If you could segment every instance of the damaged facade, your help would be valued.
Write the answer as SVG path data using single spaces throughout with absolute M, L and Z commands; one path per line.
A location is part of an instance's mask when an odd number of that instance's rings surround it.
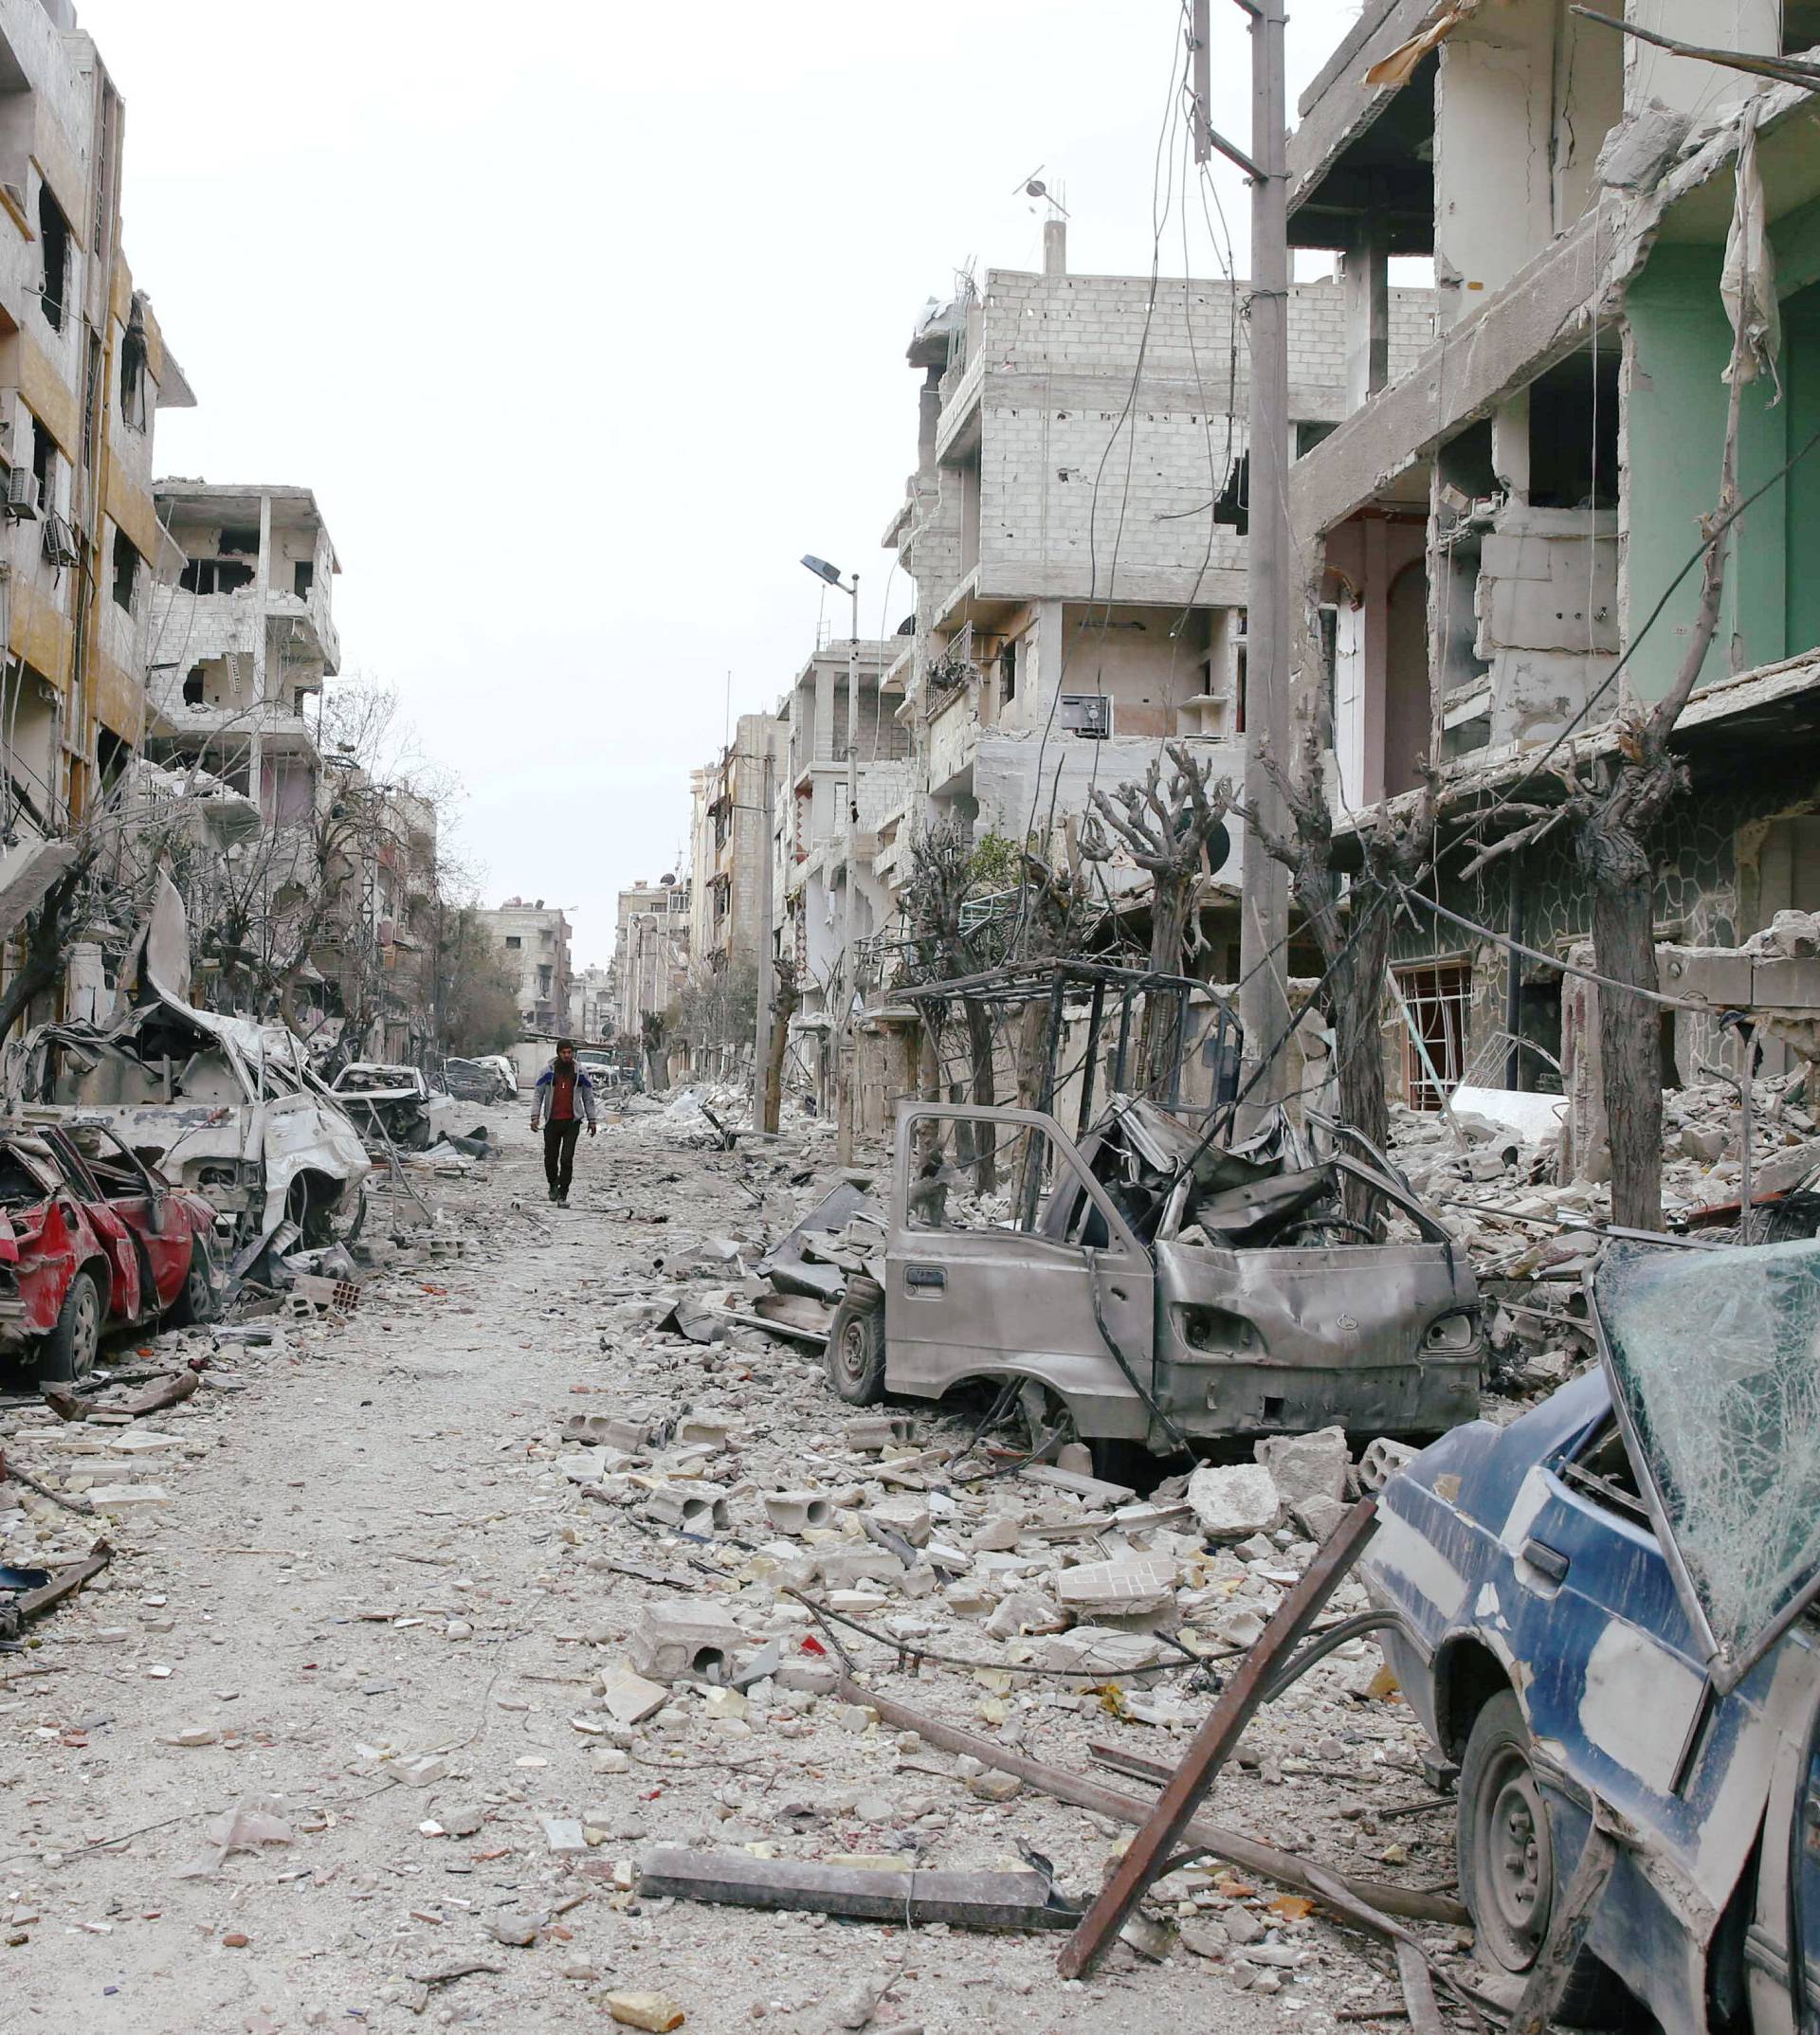
M 68 837 L 103 826 L 144 732 L 153 583 L 167 552 L 151 489 L 157 414 L 194 401 L 144 292 L 136 290 L 121 246 L 122 101 L 90 37 L 78 27 L 72 8 L 9 0 L 0 9 L 0 470 L 4 475 L 0 631 L 10 662 L 5 719 L 6 855 L 0 858 L 0 934 L 11 935 L 57 874 L 77 860 Z
M 549 1036 L 568 1021 L 571 981 L 570 925 L 562 909 L 513 897 L 499 907 L 475 914 L 494 942 L 515 982 L 519 1018 L 525 1031 Z
M 1558 797 L 1552 759 L 1614 754 L 1621 713 L 1663 699 L 1676 677 L 1699 600 L 1698 574 L 1677 583 L 1717 499 L 1733 339 L 1721 290 L 1743 113 L 1754 124 L 1782 340 L 1776 369 L 1742 390 L 1738 488 L 1753 500 L 1729 535 L 1721 623 L 1673 743 L 1693 782 L 1667 816 L 1655 909 L 1666 989 L 1712 1001 L 1715 1014 L 1664 1013 L 1663 1080 L 1678 1086 L 1716 1053 L 1718 1010 L 1755 998 L 1752 960 L 1787 963 L 1762 1000 L 1797 1018 L 1820 986 L 1800 979 L 1801 920 L 1775 920 L 1820 906 L 1820 813 L 1808 755 L 1820 716 L 1820 605 L 1804 560 L 1820 533 L 1820 466 L 1795 456 L 1820 427 L 1820 169 L 1807 92 L 1667 52 L 1578 17 L 1555 0 L 1458 10 L 1400 88 L 1365 82 L 1366 72 L 1426 24 L 1429 9 L 1374 5 L 1304 97 L 1290 148 L 1290 233 L 1297 245 L 1339 250 L 1346 276 L 1349 354 L 1375 364 L 1351 389 L 1351 414 L 1291 467 L 1289 501 L 1308 610 L 1332 618 L 1326 650 L 1334 707 L 1333 763 L 1342 820 L 1399 799 L 1435 764 L 1448 829 L 1494 841 L 1520 823 L 1494 808 Z M 1575 1093 L 1584 1151 L 1598 1110 L 1591 1002 L 1554 967 L 1590 936 L 1591 894 L 1561 830 L 1462 880 L 1469 849 L 1442 857 L 1438 901 L 1541 960 L 1425 914 L 1397 932 L 1392 1091 L 1426 1108 L 1453 1081 Z M 1797 51 L 1820 37 L 1813 9 L 1638 7 L 1627 16 L 1651 28 L 1754 57 Z M 1383 357 L 1388 259 L 1433 255 L 1439 332 L 1420 358 L 1402 368 Z M 1794 1064 L 1773 1038 L 1767 1071 Z

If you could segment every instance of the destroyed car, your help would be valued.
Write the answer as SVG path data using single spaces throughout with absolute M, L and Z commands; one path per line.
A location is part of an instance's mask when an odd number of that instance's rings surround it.
M 80 1121 L 50 1120 L 0 1136 L 0 1349 L 22 1354 L 41 1383 L 75 1381 L 92 1371 L 103 1333 L 168 1317 L 179 1323 L 207 1321 L 215 1313 L 218 1217 L 209 1201 L 170 1184 L 104 1125 Z
M 1432 1445 L 1388 1482 L 1360 1572 L 1374 1601 L 1395 1616 L 1380 1643 L 1417 1717 L 1447 1756 L 1457 1762 L 1460 1877 L 1484 1963 L 1515 1976 L 1536 1965 L 1594 1825 L 1616 1832 L 1617 1850 L 1558 2018 L 1612 2026 L 1613 1987 L 1622 1986 L 1672 2035 L 1719 2026 L 1784 2035 L 1808 2026 L 1820 1963 L 1820 1640 L 1811 1610 L 1820 1579 L 1820 1244 L 1806 1242 L 1706 1250 L 1613 1244 L 1592 1287 L 1601 1363 L 1504 1429 L 1475 1422 Z
M 1095 1444 L 1138 1444 L 1164 1455 L 1216 1437 L 1304 1431 L 1336 1424 L 1362 1433 L 1432 1436 L 1477 1411 L 1482 1341 L 1474 1275 L 1447 1232 L 1388 1169 L 1343 1153 L 1315 1161 L 1284 1126 L 1254 1150 L 1220 1148 L 1154 1103 L 1120 1099 L 1080 1144 L 1040 1111 L 901 1103 L 884 1244 L 851 1281 L 828 1333 L 828 1375 L 836 1394 L 854 1406 L 873 1403 L 886 1390 L 933 1400 L 967 1380 L 1028 1381 L 1060 1404 L 1078 1436 Z M 997 1196 L 975 1196 L 963 1160 L 992 1138 L 1006 1187 Z M 1341 1189 L 1349 1179 L 1374 1211 L 1364 1225 L 1342 1212 Z M 1408 1239 L 1380 1243 L 1371 1223 L 1382 1220 Z
M 516 1083 L 508 1081 L 494 1062 L 452 1057 L 443 1063 L 443 1078 L 447 1093 L 458 1100 L 484 1102 L 515 1099 L 517 1092 Z
M 322 1245 L 357 1231 L 370 1162 L 356 1129 L 309 1067 L 306 1048 L 286 1027 L 221 1016 L 155 993 L 103 1027 L 82 1022 L 37 1027 L 8 1054 L 8 1096 L 107 1122 L 140 1159 L 206 1200 L 231 1224 L 235 1252 L 272 1237 L 287 1221 L 306 1245 Z
M 420 1151 L 429 1148 L 449 1111 L 449 1098 L 433 1090 L 421 1071 L 410 1065 L 372 1063 L 350 1063 L 336 1075 L 330 1089 L 355 1122 L 369 1136 L 387 1139 L 402 1149 Z

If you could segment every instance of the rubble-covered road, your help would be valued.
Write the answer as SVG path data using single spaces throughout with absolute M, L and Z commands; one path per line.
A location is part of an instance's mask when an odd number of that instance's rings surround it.
M 573 1208 L 549 1208 L 530 1135 L 514 1119 L 500 1161 L 434 1185 L 445 1204 L 439 1255 L 408 1244 L 367 1285 L 351 1321 L 289 1329 L 275 1348 L 223 1341 L 195 1396 L 127 1430 L 60 1425 L 33 1405 L 6 1414 L 8 1460 L 65 1488 L 133 1485 L 108 1517 L 115 1567 L 33 1629 L 30 1649 L 0 1657 L 6 1853 L 0 1860 L 0 2027 L 210 2035 L 216 2031 L 611 2026 L 610 1995 L 636 2026 L 1027 2030 L 1335 2027 L 1398 2001 L 1386 1949 L 1211 1858 L 1162 1883 L 1151 1911 L 1180 1925 L 1161 1964 L 1123 1947 L 1083 1986 L 1055 1976 L 1058 1933 L 993 1935 L 641 1899 L 632 1868 L 649 1844 L 750 1848 L 746 1856 L 1016 1868 L 1042 1853 L 1075 1899 L 1093 1892 L 1123 1829 L 899 1733 L 825 1690 L 836 1659 L 784 1584 L 795 1579 L 935 1651 L 998 1663 L 1049 1623 L 1061 1567 L 1145 1554 L 1207 1651 L 1242 1644 L 1311 1550 L 1296 1530 L 1209 1552 L 1193 1523 L 1081 1535 L 1082 1500 L 1017 1476 L 973 1487 L 856 1454 L 812 1355 L 747 1329 L 706 1346 L 655 1329 L 682 1275 L 699 1294 L 729 1242 L 751 1263 L 832 1180 L 831 1145 L 813 1132 L 747 1156 L 672 1149 L 647 1127 L 611 1126 L 580 1152 Z M 1357 1640 L 1265 1712 L 1209 1803 L 1216 1821 L 1363 1878 L 1450 1890 L 1452 1812 L 1423 1778 L 1414 1727 Z M 1037 1758 L 1141 1794 L 1142 1785 L 1090 1762 L 1090 1742 L 1173 1764 L 1211 1698 L 1174 1668 L 1148 1690 L 925 1664 L 919 1678 L 854 1634 L 854 1666 L 876 1688 Z M 705 1545 L 638 1524 L 648 1451 L 585 1489 L 563 1426 L 579 1413 L 649 1424 L 695 1415 L 708 1440 L 656 1457 L 727 1492 L 731 1532 Z M 657 1604 L 739 1623 L 767 1673 L 744 1695 L 683 1681 L 643 1702 L 627 1678 L 641 1628 Z M 94 1526 L 32 1498 L 5 1522 L 10 1557 L 85 1546 Z M 822 1538 L 779 1535 L 761 1494 L 811 1486 L 834 1506 Z M 947 1550 L 948 1567 L 904 1566 L 860 1529 L 859 1513 L 883 1500 L 911 1541 Z M 918 1444 L 965 1436 L 964 1422 L 912 1410 Z M 1414 1925 L 1443 1958 L 1467 1940 L 1450 1925 Z

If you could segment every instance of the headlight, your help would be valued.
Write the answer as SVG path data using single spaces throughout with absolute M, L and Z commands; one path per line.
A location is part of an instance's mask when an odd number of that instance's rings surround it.
M 1424 1345 L 1427 1350 L 1437 1353 L 1465 1354 L 1473 1348 L 1478 1338 L 1478 1323 L 1476 1315 L 1467 1311 L 1445 1316 L 1431 1324 L 1427 1333 Z

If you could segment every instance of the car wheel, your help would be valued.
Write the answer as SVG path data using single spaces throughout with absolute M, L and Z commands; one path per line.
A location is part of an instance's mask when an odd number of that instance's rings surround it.
M 827 1374 L 832 1390 L 846 1404 L 858 1407 L 874 1405 L 883 1396 L 885 1365 L 884 1295 L 878 1283 L 865 1275 L 854 1274 L 830 1323 L 826 1356 Z
M 103 1317 L 101 1291 L 93 1272 L 84 1267 L 77 1272 L 68 1287 L 56 1325 L 38 1346 L 37 1375 L 40 1383 L 74 1383 L 91 1373 L 98 1354 Z
M 1517 1698 L 1506 1690 L 1483 1705 L 1472 1725 L 1458 1781 L 1458 1850 L 1460 1885 L 1474 1920 L 1479 1954 L 1494 1967 L 1517 1976 L 1528 1972 L 1545 1941 L 1558 1890 L 1551 1828 L 1531 1756 L 1531 1740 Z M 1581 1951 L 1556 2018 L 1566 2026 L 1611 2026 L 1622 2020 L 1629 1994 L 1591 1952 Z
M 184 1284 L 168 1316 L 171 1326 L 181 1327 L 201 1325 L 214 1319 L 217 1310 L 217 1299 L 207 1256 L 199 1243 L 193 1245 L 190 1264 Z

